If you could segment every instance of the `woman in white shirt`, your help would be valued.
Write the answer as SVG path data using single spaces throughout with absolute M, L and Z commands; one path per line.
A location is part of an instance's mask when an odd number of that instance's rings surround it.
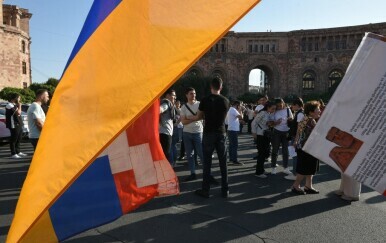
M 274 102 L 276 105 L 276 110 L 274 114 L 274 125 L 272 141 L 272 145 L 271 164 L 272 170 L 271 174 L 276 174 L 277 161 L 278 151 L 281 144 L 282 149 L 283 163 L 284 170 L 283 172 L 287 174 L 292 174 L 288 167 L 288 157 L 289 159 L 288 150 L 288 138 L 289 134 L 288 133 L 290 128 L 288 126 L 288 121 L 292 121 L 293 118 L 291 110 L 287 107 L 286 107 L 284 102 L 281 98 L 277 98 Z

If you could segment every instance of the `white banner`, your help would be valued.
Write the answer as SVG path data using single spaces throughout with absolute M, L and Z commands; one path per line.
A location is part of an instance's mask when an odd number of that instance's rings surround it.
M 330 101 L 328 103 L 321 117 L 306 143 L 303 149 L 317 158 L 358 181 L 372 188 L 386 196 L 386 72 L 386 38 L 372 33 L 366 33 L 347 70 L 345 75 Z

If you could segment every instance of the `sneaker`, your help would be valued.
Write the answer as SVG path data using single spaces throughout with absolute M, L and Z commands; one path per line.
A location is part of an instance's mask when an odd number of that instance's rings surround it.
M 288 167 L 284 169 L 283 172 L 284 173 L 289 175 L 293 173 L 289 170 L 289 168 Z
M 274 175 L 277 173 L 275 166 L 274 168 L 272 168 L 271 174 Z
M 195 194 L 201 197 L 205 198 L 209 198 L 209 192 L 201 189 L 199 189 L 195 191 Z
M 20 159 L 21 157 L 17 154 L 12 155 L 10 158 L 15 159 Z
M 186 182 L 196 180 L 196 174 L 191 174 L 191 175 L 185 178 L 184 181 Z
M 296 178 L 296 176 L 295 175 L 291 173 L 291 174 L 288 175 L 284 177 L 285 179 L 290 180 L 295 180 Z
M 266 178 L 268 177 L 264 174 L 255 174 L 256 177 L 264 179 L 265 178 Z
M 342 199 L 346 201 L 351 201 L 349 202 L 354 201 L 359 201 L 359 197 L 351 197 L 344 195 L 342 195 L 341 198 Z
M 21 152 L 17 154 L 19 156 L 24 157 L 29 155 L 26 154 Z

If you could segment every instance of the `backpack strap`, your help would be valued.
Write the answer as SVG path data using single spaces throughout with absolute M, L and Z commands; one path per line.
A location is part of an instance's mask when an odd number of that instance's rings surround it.
M 187 103 L 184 104 L 185 106 L 190 112 L 192 114 L 195 116 L 198 114 L 196 113 L 194 113 L 187 104 Z

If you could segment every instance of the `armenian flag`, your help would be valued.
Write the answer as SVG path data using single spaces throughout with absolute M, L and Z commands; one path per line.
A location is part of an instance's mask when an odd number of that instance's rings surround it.
M 138 207 L 155 196 L 178 194 L 178 181 L 169 164 L 162 154 L 158 139 L 158 117 L 159 107 L 157 101 L 162 94 L 185 72 L 244 15 L 257 4 L 260 0 L 197 0 L 193 1 L 177 0 L 95 0 L 54 95 L 41 136 L 19 198 L 14 218 L 6 242 L 53 242 L 60 241 L 80 232 L 109 222 Z

